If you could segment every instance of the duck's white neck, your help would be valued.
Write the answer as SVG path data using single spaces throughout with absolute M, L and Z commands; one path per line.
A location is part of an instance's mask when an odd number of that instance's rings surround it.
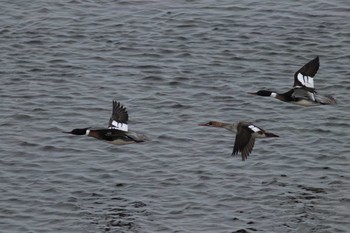
M 274 98 L 278 97 L 277 96 L 277 93 L 273 92 L 271 92 L 270 96 Z

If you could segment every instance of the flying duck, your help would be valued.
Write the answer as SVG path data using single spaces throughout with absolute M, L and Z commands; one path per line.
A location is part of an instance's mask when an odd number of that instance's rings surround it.
M 272 91 L 264 90 L 260 90 L 254 93 L 248 93 L 256 95 L 272 97 L 285 102 L 288 102 L 303 106 L 328 105 L 332 104 L 336 104 L 336 100 L 331 96 L 319 96 L 314 87 L 314 78 L 313 78 L 316 74 L 318 70 L 320 65 L 318 56 L 307 63 L 297 71 L 294 75 L 294 84 L 292 89 L 287 92 L 283 93 L 277 93 Z
M 126 108 L 118 102 L 114 100 L 113 103 L 112 115 L 111 115 L 107 129 L 91 129 L 91 127 L 87 128 L 75 129 L 69 132 L 63 132 L 66 133 L 76 135 L 85 135 L 91 137 L 93 137 L 97 139 L 106 141 L 113 144 L 120 145 L 143 142 L 147 139 L 145 135 L 141 135 L 134 132 L 128 131 L 128 114 Z
M 255 140 L 256 138 L 279 137 L 278 135 L 268 132 L 259 127 L 258 127 L 253 124 L 249 122 L 241 121 L 237 124 L 233 124 L 216 121 L 209 121 L 208 123 L 200 124 L 198 125 L 201 126 L 217 127 L 224 128 L 232 132 L 236 133 L 236 136 L 232 156 L 236 155 L 240 152 L 243 161 L 247 159 L 252 150 L 254 146 Z

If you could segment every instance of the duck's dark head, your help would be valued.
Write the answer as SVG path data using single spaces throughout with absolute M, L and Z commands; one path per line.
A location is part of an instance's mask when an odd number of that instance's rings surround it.
M 87 135 L 89 131 L 90 127 L 89 128 L 77 129 L 73 129 L 72 131 L 68 132 L 62 132 L 65 133 L 76 135 Z
M 263 90 L 259 90 L 258 92 L 252 93 L 248 93 L 250 94 L 262 96 L 272 96 L 272 92 L 271 91 Z

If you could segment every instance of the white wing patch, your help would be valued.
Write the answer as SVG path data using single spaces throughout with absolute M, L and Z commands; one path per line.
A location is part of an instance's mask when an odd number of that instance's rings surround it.
M 314 88 L 314 81 L 312 77 L 302 75 L 301 73 L 298 73 L 297 78 L 300 83 L 304 86 L 308 87 L 309 88 Z
M 256 133 L 257 132 L 261 131 L 259 128 L 253 125 L 249 125 L 248 128 L 249 128 Z
M 108 128 L 113 129 L 117 129 L 123 131 L 128 132 L 128 125 L 124 123 L 120 123 L 113 120 L 111 124 L 114 125 Z

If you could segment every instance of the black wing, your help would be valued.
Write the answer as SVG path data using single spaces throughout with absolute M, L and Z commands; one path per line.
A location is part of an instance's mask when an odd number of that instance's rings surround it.
M 112 115 L 111 116 L 109 122 L 108 128 L 117 128 L 118 130 L 119 124 L 123 125 L 123 124 L 127 125 L 128 119 L 128 114 L 125 107 L 118 102 L 114 100 L 113 103 Z
M 307 63 L 294 74 L 294 83 L 293 87 L 302 87 L 309 91 L 314 91 L 314 83 L 313 78 L 316 74 L 318 70 L 320 65 L 319 61 L 319 57 L 317 56 L 316 58 L 312 60 Z
M 237 127 L 237 132 L 232 155 L 235 155 L 239 153 L 237 152 L 241 152 L 242 160 L 246 160 L 251 152 L 254 146 L 255 141 L 255 137 L 251 135 L 256 132 L 259 128 L 249 123 L 240 122 Z M 254 127 L 249 127 L 249 126 L 253 126 Z

